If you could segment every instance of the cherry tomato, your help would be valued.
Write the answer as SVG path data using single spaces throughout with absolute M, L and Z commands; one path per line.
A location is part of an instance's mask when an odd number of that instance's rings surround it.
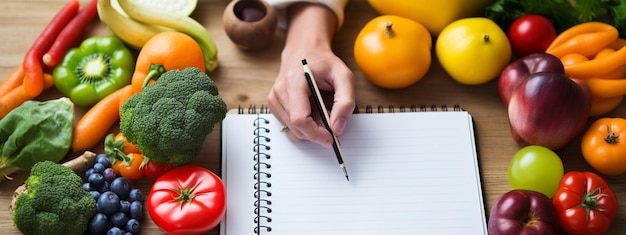
M 127 158 L 123 160 L 119 167 L 120 175 L 128 179 L 129 180 L 136 180 L 140 179 L 144 176 L 143 169 L 141 169 L 141 165 L 144 159 L 143 155 L 139 153 L 131 153 L 126 156 Z
M 548 18 L 540 15 L 529 14 L 518 18 L 511 25 L 508 32 L 509 41 L 514 52 L 518 57 L 522 57 L 531 54 L 545 51 L 556 37 L 556 31 L 554 26 Z
M 152 161 L 149 161 L 143 166 L 144 176 L 151 179 L 156 179 L 172 168 L 172 167 L 171 163 L 169 163 L 159 164 Z
M 127 141 L 127 140 L 120 131 L 115 137 L 114 140 L 117 141 L 123 141 L 123 151 L 125 154 L 136 153 L 141 153 L 139 149 L 132 143 Z
M 546 147 L 535 145 L 530 145 L 519 150 L 513 157 L 508 169 L 508 178 L 510 186 L 514 189 L 523 189 L 536 191 L 542 193 L 550 198 L 558 188 L 561 179 L 564 173 L 564 169 L 563 164 L 559 156 L 554 152 Z

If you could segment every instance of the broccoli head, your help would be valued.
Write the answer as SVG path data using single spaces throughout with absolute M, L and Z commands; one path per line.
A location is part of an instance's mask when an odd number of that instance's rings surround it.
M 192 163 L 201 150 L 205 138 L 212 130 L 215 124 L 223 120 L 227 111 L 227 107 L 224 101 L 218 95 L 218 88 L 208 75 L 196 68 L 191 67 L 183 70 L 171 70 L 164 73 L 159 77 L 157 82 L 144 87 L 142 91 L 129 98 L 121 107 L 120 132 L 148 158 L 156 163 L 164 164 L 168 162 L 175 166 Z
M 96 202 L 92 195 L 82 188 L 82 178 L 66 166 L 49 161 L 42 161 L 34 165 L 31 170 L 30 176 L 26 179 L 25 184 L 27 192 L 19 195 L 16 199 L 13 209 L 13 224 L 25 235 L 54 234 L 80 235 L 87 231 L 89 221 L 93 215 L 97 213 Z

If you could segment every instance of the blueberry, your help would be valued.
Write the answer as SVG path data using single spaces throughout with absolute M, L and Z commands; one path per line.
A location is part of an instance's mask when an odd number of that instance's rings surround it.
M 112 227 L 108 230 L 107 235 L 123 235 L 126 233 L 120 229 L 121 228 L 116 227 Z
M 90 220 L 88 226 L 88 231 L 93 234 L 103 234 L 107 231 L 109 223 L 108 217 L 105 215 L 101 213 L 96 213 Z
M 140 229 L 140 222 L 136 219 L 131 219 L 129 220 L 128 220 L 125 226 L 126 231 L 132 233 L 138 233 Z
M 100 192 L 93 190 L 89 191 L 89 193 L 93 196 L 96 201 L 98 200 L 98 199 L 101 194 Z
M 125 214 L 127 213 L 119 212 L 119 211 L 110 216 L 110 220 L 113 226 L 116 227 L 123 228 L 125 227 L 127 222 L 129 219 L 129 217 Z
M 99 211 L 107 215 L 111 215 L 119 211 L 120 207 L 120 199 L 117 194 L 114 193 L 110 191 L 105 191 L 107 192 L 102 193 L 98 199 L 96 204 Z
M 126 200 L 121 200 L 120 203 L 120 211 L 126 213 L 126 214 L 130 214 L 130 208 L 131 202 Z
M 96 155 L 95 163 L 99 163 L 103 164 L 106 168 L 111 167 L 111 163 L 107 155 L 103 153 Z
M 139 219 L 141 219 L 143 214 L 143 204 L 139 201 L 132 201 L 130 207 L 130 218 Z
M 91 167 L 87 169 L 84 174 L 86 179 L 89 178 L 89 177 L 94 171 L 93 167 Z
M 121 199 L 126 200 L 128 197 L 129 193 L 131 189 L 130 181 L 127 179 L 123 177 L 118 177 L 112 181 L 110 185 L 110 190 L 117 194 Z
M 143 194 L 142 193 L 140 189 L 132 189 L 129 194 L 129 200 L 132 201 L 140 201 L 140 202 L 144 200 Z
M 85 183 L 83 183 L 82 186 L 83 190 L 89 192 L 87 191 L 92 191 L 93 189 L 89 183 L 87 182 Z
M 105 180 L 109 182 L 112 182 L 117 176 L 113 169 L 111 168 L 106 168 L 103 173 Z
M 103 185 L 105 181 L 104 176 L 100 173 L 93 172 L 88 178 L 87 181 L 93 189 L 94 188 L 99 188 Z
M 108 191 L 110 191 L 110 183 L 106 181 L 104 181 L 102 185 L 100 186 L 102 187 L 97 188 L 97 192 L 98 191 L 101 193 Z
M 102 174 L 107 167 L 104 164 L 96 162 L 95 164 L 94 162 L 93 168 L 92 166 L 93 170 L 94 173 L 98 173 Z

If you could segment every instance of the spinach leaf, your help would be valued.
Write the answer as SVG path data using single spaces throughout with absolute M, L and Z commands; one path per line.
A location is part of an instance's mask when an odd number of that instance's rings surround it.
M 6 115 L 4 118 L 0 119 L 0 174 L 6 176 L 18 170 L 29 170 L 35 163 L 47 160 L 59 163 L 70 150 L 73 131 L 74 107 L 73 103 L 67 98 L 59 98 L 59 99 L 44 101 L 27 101 Z

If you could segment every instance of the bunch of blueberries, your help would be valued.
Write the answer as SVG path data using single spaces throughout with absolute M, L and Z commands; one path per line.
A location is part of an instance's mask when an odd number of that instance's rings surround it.
M 94 165 L 85 172 L 86 181 L 83 185 L 83 189 L 92 194 L 96 201 L 97 208 L 97 212 L 90 220 L 86 234 L 93 235 L 103 234 L 112 235 L 126 235 L 138 233 L 140 229 L 140 223 L 143 213 L 143 205 L 144 197 L 140 189 L 132 188 L 129 180 L 121 176 L 118 176 L 111 167 L 111 163 L 106 154 L 101 153 L 96 156 Z

